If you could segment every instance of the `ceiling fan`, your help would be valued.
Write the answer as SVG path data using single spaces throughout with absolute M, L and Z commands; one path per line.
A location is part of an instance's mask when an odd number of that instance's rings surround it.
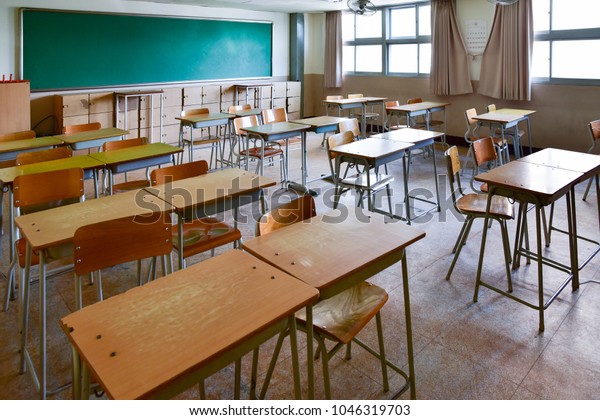
M 499 5 L 510 5 L 515 3 L 519 0 L 487 0 L 491 3 Z
M 347 3 L 348 8 L 354 13 L 361 16 L 370 16 L 376 13 L 375 7 L 371 1 L 367 0 L 348 0 Z

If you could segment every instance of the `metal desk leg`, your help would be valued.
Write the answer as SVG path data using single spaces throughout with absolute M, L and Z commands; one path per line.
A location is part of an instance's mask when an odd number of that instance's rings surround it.
M 407 340 L 408 363 L 409 371 L 410 397 L 412 399 L 416 399 L 416 386 L 414 362 L 412 334 L 412 328 L 410 304 L 407 263 L 406 250 L 404 250 L 402 260 L 402 275 L 405 310 L 405 317 Z M 398 396 L 397 394 L 394 399 Z
M 544 306 L 543 283 L 543 271 L 542 248 L 542 233 L 541 212 L 543 211 L 543 207 L 538 203 L 536 203 L 535 211 L 536 213 L 536 238 L 537 254 L 538 282 L 539 324 L 539 331 L 543 332 L 545 328 L 544 321 Z
M 306 323 L 307 345 L 307 367 L 308 389 L 308 399 L 314 399 L 314 386 L 315 382 L 314 377 L 314 358 L 313 341 L 314 337 L 313 332 L 313 318 L 312 305 L 306 306 Z M 321 357 L 325 357 L 325 355 L 321 355 Z

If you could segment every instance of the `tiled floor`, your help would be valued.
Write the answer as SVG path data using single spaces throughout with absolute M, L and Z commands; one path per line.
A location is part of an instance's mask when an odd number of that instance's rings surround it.
M 441 213 L 432 213 L 413 224 L 426 232 L 426 237 L 408 249 L 411 300 L 415 351 L 417 396 L 421 399 L 596 399 L 600 397 L 600 354 L 597 350 L 600 339 L 600 283 L 600 257 L 593 260 L 581 273 L 581 288 L 574 292 L 568 287 L 546 311 L 546 331 L 539 334 L 537 312 L 486 289 L 480 291 L 478 303 L 473 303 L 473 289 L 483 223 L 476 223 L 449 282 L 444 279 L 452 257 L 451 251 L 461 225 L 451 206 L 442 153 L 438 149 L 437 158 L 443 205 Z M 332 392 L 335 399 L 388 399 L 401 384 L 400 376 L 392 375 L 392 391 L 383 393 L 378 362 L 355 345 L 351 361 L 343 360 L 343 351 L 331 362 Z M 53 277 L 48 287 L 49 373 L 50 388 L 55 388 L 70 381 L 70 348 L 56 321 L 75 308 L 72 271 Z M 17 333 L 17 304 L 12 301 L 8 311 L 0 313 L 0 399 L 32 399 L 37 397 L 31 378 L 18 372 Z M 390 299 L 382 311 L 388 356 L 401 366 L 407 363 L 403 315 L 404 305 L 399 281 L 400 267 L 396 265 L 377 275 L 372 281 L 388 289 Z M 486 280 L 504 288 L 506 283 L 498 225 L 493 225 L 489 236 L 483 275 Z M 289 349 L 284 349 L 266 397 L 272 399 L 293 398 Z M 599 238 L 598 220 L 595 194 L 586 203 L 581 200 L 584 185 L 577 188 L 577 207 L 580 232 Z M 537 277 L 535 265 L 526 265 L 524 260 L 521 267 L 513 272 L 514 294 L 527 299 L 536 300 Z M 416 156 L 411 171 L 411 188 L 422 194 L 434 191 L 430 158 Z M 106 297 L 134 286 L 134 265 L 107 270 L 104 274 Z M 207 398 L 233 398 L 233 370 L 230 366 L 207 380 Z M 312 135 L 309 142 L 309 161 L 312 176 L 329 172 L 319 137 Z M 317 202 L 320 214 L 331 208 L 332 188 L 324 180 L 310 185 L 320 192 Z M 568 256 L 567 241 L 556 233 L 547 254 L 564 259 Z M 401 212 L 401 166 L 393 163 L 389 168 L 396 178 L 394 202 L 397 210 Z M 546 296 L 561 283 L 564 274 L 545 268 Z M 241 227 L 245 237 L 252 237 L 258 209 L 243 209 L 242 215 L 251 216 Z M 264 375 L 274 340 L 261 346 L 260 375 Z M 291 150 L 291 178 L 299 178 L 299 149 Z M 244 357 L 242 396 L 247 398 L 250 358 Z M 557 206 L 555 225 L 565 225 L 564 199 Z M 288 194 L 273 188 L 269 193 L 273 207 Z M 369 325 L 361 335 L 367 342 L 375 341 L 375 325 Z M 3 256 L 1 270 L 7 272 L 7 235 L 2 238 Z M 320 363 L 316 363 L 317 373 L 317 398 L 323 398 Z M 353 196 L 347 193 L 342 202 L 348 211 L 355 211 Z M 32 320 L 36 319 L 37 288 L 32 287 Z M 85 289 L 85 300 L 89 305 L 95 298 L 94 288 L 90 286 Z M 49 397 L 57 399 L 70 398 L 70 388 Z M 198 398 L 195 388 L 183 393 L 179 398 Z M 278 165 L 266 169 L 266 174 L 278 178 Z M 591 247 L 581 242 L 580 256 L 588 254 Z M 0 292 L 3 297 L 7 281 L 1 278 Z M 512 244 L 515 223 L 509 224 Z M 32 330 L 32 342 L 35 343 L 36 326 Z M 300 336 L 300 344 L 305 346 L 305 338 Z M 4 231 L 8 229 L 5 216 Z M 204 255 L 194 260 L 210 257 Z

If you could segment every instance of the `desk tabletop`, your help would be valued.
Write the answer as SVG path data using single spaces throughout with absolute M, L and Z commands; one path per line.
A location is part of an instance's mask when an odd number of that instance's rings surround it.
M 342 105 L 347 104 L 362 104 L 366 102 L 366 98 L 362 97 L 364 98 L 354 98 L 350 99 L 346 98 L 338 99 L 326 99 L 322 101 L 323 103 L 332 104 Z
M 224 120 L 226 119 L 230 120 L 236 117 L 236 115 L 227 113 L 218 112 L 216 113 L 211 113 L 205 114 L 193 115 L 182 117 L 178 117 L 174 118 L 181 121 L 181 122 L 191 124 L 208 121 Z
M 600 172 L 600 156 L 592 154 L 550 148 L 546 148 L 519 159 L 519 161 L 573 171 L 580 172 L 586 176 Z
M 241 110 L 237 110 L 231 113 L 231 114 L 236 116 L 237 117 L 241 117 L 255 115 L 259 115 L 263 112 L 261 108 L 250 108 L 252 109 Z
M 495 111 L 497 112 L 491 112 L 477 115 L 473 117 L 476 120 L 481 121 L 494 122 L 503 124 L 512 122 L 523 118 L 523 115 L 511 113 L 502 113 Z
M 496 110 L 497 113 L 511 115 L 527 116 L 536 113 L 536 111 L 534 110 L 519 109 L 509 108 L 502 108 Z
M 290 133 L 295 132 L 300 132 L 309 130 L 311 127 L 308 125 L 291 122 L 277 122 L 275 123 L 259 125 L 259 126 L 244 127 L 244 131 L 254 134 L 263 135 L 273 135 Z
M 161 199 L 143 190 L 136 190 L 99 198 L 46 210 L 17 217 L 14 221 L 34 250 L 44 249 L 50 246 L 71 242 L 76 230 L 81 226 L 118 218 L 137 215 L 147 215 L 156 212 L 172 211 L 172 206 Z
M 444 133 L 410 128 L 401 128 L 403 129 L 394 130 L 387 132 L 375 134 L 370 138 L 378 138 L 390 140 L 416 144 L 434 139 L 434 138 L 439 137 L 444 135 Z
M 13 182 L 15 177 L 22 175 L 54 171 L 64 169 L 76 168 L 89 169 L 100 168 L 104 167 L 105 164 L 87 155 L 77 155 L 71 157 L 17 166 L 0 169 L 0 180 L 4 183 L 8 184 Z
M 3 142 L 0 142 L 0 154 L 5 153 L 23 151 L 34 150 L 38 148 L 49 148 L 49 147 L 62 145 L 64 142 L 60 139 L 53 136 L 47 136 L 45 137 L 41 137 L 29 139 L 15 140 Z
M 129 134 L 129 131 L 113 127 L 109 127 L 96 130 L 85 131 L 77 133 L 71 134 L 64 134 L 53 136 L 65 143 L 72 144 L 81 142 L 85 142 L 93 140 L 108 138 L 118 137 Z
M 306 118 L 292 121 L 290 122 L 301 124 L 309 125 L 312 129 L 316 128 L 323 127 L 334 124 L 338 124 L 343 121 L 348 120 L 348 118 L 331 116 L 318 116 L 316 117 Z
M 341 145 L 330 149 L 331 152 L 335 152 L 337 154 L 358 158 L 377 159 L 396 154 L 401 154 L 415 145 L 412 143 L 396 141 L 372 137 L 363 140 Z
M 118 163 L 122 163 L 130 161 L 141 160 L 148 158 L 169 155 L 182 152 L 183 150 L 178 147 L 163 143 L 153 143 L 148 144 L 103 152 L 91 153 L 89 156 L 105 164 L 109 165 Z
M 491 171 L 475 176 L 475 180 L 487 183 L 491 185 L 501 187 L 535 196 L 542 200 L 546 201 L 555 199 L 565 194 L 570 187 L 581 178 L 582 173 L 543 165 L 539 165 L 517 160 L 508 163 L 493 169 Z
M 370 270 L 371 276 L 385 267 L 379 267 L 380 263 L 390 256 L 400 252 L 413 243 L 425 237 L 425 232 L 399 222 L 386 223 L 382 215 L 366 212 L 359 215 L 355 213 L 346 214 L 334 211 L 325 215 L 316 217 L 243 242 L 242 247 L 251 254 L 273 265 L 316 288 L 321 292 L 365 270 Z
M 242 251 L 232 250 L 201 262 L 68 315 L 61 320 L 62 328 L 110 398 L 117 399 L 132 399 L 149 398 L 166 390 L 170 385 L 177 389 L 177 384 L 226 353 L 307 305 L 317 300 L 317 290 Z
M 276 181 L 250 172 L 235 168 L 230 168 L 219 171 L 211 172 L 207 174 L 180 180 L 171 183 L 145 188 L 146 191 L 168 202 L 178 211 L 201 205 L 208 205 L 228 197 L 234 197 L 276 185 Z
M 386 107 L 387 110 L 394 111 L 409 112 L 413 112 L 427 110 L 435 108 L 442 108 L 451 104 L 444 102 L 440 102 L 424 101 L 419 103 L 407 104 L 403 104 L 396 106 Z

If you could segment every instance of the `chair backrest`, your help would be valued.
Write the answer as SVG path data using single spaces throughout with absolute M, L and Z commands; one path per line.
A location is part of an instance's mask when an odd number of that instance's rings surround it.
M 385 104 L 386 109 L 390 107 L 399 106 L 400 104 L 398 100 L 394 101 L 386 101 Z
M 361 93 L 359 94 L 348 94 L 348 99 L 355 99 L 362 98 L 365 96 Z
M 477 137 L 476 133 L 477 127 L 476 121 L 474 118 L 477 114 L 476 108 L 470 108 L 465 111 L 465 118 L 467 129 L 464 135 L 465 140 L 470 143 Z
M 326 100 L 338 100 L 343 99 L 343 96 L 341 95 L 328 95 L 327 97 L 326 95 Z
M 183 117 L 187 117 L 196 115 L 200 115 L 209 114 L 210 110 L 207 108 L 195 108 L 197 109 L 192 109 L 182 110 L 180 116 Z
M 31 139 L 36 137 L 36 132 L 32 130 L 25 130 L 27 131 L 23 131 L 8 133 L 0 135 L 0 142 L 11 141 L 18 140 Z
M 407 104 L 410 104 L 419 103 L 423 102 L 422 98 L 418 97 L 414 97 L 416 98 L 411 98 L 407 100 Z
M 599 120 L 591 121 L 588 125 L 590 132 L 592 140 L 592 144 L 588 152 L 591 153 L 595 147 L 596 146 L 596 142 L 600 139 L 600 118 Z
M 461 169 L 459 152 L 457 146 L 451 146 L 445 153 L 446 162 L 447 166 L 447 173 L 449 181 L 451 192 L 452 200 L 454 204 L 457 200 L 456 193 L 454 186 L 455 182 L 461 195 L 464 195 L 461 184 L 460 175 L 460 171 Z
M 70 168 L 61 170 L 16 176 L 13 183 L 13 198 L 14 206 L 21 209 L 21 213 L 30 213 L 45 209 L 79 201 L 84 197 L 84 174 L 82 168 Z
M 142 137 L 140 138 L 135 138 L 131 139 L 110 141 L 103 144 L 102 149 L 104 151 L 110 151 L 123 149 L 131 147 L 139 146 L 147 144 L 147 138 Z
M 338 123 L 338 131 L 341 133 L 348 131 L 351 131 L 354 135 L 354 136 L 358 138 L 360 136 L 360 132 L 358 120 L 355 118 L 350 119 L 344 120 Z
M 494 104 L 488 104 L 490 105 L 486 106 L 486 112 L 495 112 L 496 110 L 496 105 Z
M 16 164 L 17 166 L 34 163 L 55 160 L 59 159 L 72 157 L 73 153 L 69 147 L 57 147 L 57 148 L 28 152 L 21 153 L 16 156 Z
M 293 200 L 274 209 L 262 216 L 258 223 L 257 234 L 258 236 L 267 234 L 274 231 L 289 225 L 303 221 L 316 216 L 316 209 L 314 200 L 311 195 L 303 195 Z
M 74 270 L 77 275 L 84 275 L 108 267 L 132 261 L 170 254 L 172 247 L 171 219 L 167 212 L 144 216 L 130 216 L 83 226 L 77 229 L 73 237 L 74 251 Z
M 473 150 L 475 162 L 478 167 L 489 162 L 496 162 L 497 156 L 496 149 L 492 137 L 486 137 L 481 139 L 480 139 L 473 142 Z
M 207 161 L 201 160 L 182 164 L 154 169 L 150 175 L 151 185 L 158 185 L 167 183 L 208 173 L 209 167 Z
M 237 111 L 251 110 L 251 105 L 249 104 L 242 104 L 240 105 L 235 105 L 229 106 L 228 111 L 228 113 L 233 114 Z
M 72 125 L 68 125 L 63 127 L 63 134 L 74 134 L 82 132 L 89 131 L 97 130 L 101 129 L 101 123 L 99 122 L 92 122 L 92 123 Z
M 288 121 L 287 113 L 285 108 L 275 108 L 273 109 L 266 109 L 262 111 L 262 119 L 264 124 L 268 124 L 276 122 L 284 122 Z
M 234 119 L 234 130 L 236 135 L 244 135 L 247 133 L 243 129 L 243 127 L 251 127 L 259 125 L 257 115 L 250 115 L 246 116 L 240 117 Z
M 336 157 L 336 153 L 330 150 L 341 145 L 351 143 L 355 141 L 355 137 L 353 131 L 345 131 L 340 133 L 332 135 L 327 139 L 328 150 L 328 154 L 330 161 Z

